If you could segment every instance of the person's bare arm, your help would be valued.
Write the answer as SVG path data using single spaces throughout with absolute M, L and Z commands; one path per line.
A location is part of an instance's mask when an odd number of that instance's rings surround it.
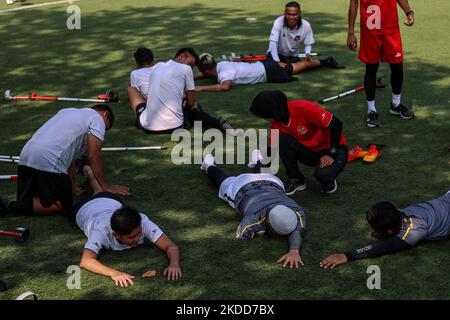
M 222 82 L 224 83 L 219 84 L 204 86 L 197 86 L 195 90 L 198 91 L 217 92 L 228 91 L 231 89 L 232 85 L 232 81 L 228 81 L 230 80 L 226 81 Z
M 81 259 L 80 266 L 82 268 L 97 274 L 110 277 L 114 281 L 117 286 L 126 287 L 129 285 L 133 285 L 134 276 L 128 274 L 114 269 L 106 266 L 101 263 L 97 260 L 97 254 L 89 249 L 84 249 Z
M 186 91 L 185 95 L 186 107 L 189 108 L 195 107 L 197 103 L 196 99 L 196 95 L 195 91 Z
M 108 185 L 104 171 L 104 163 L 101 150 L 102 146 L 102 141 L 93 135 L 89 133 L 88 138 L 87 148 L 89 163 L 100 187 L 101 187 L 103 191 L 109 192 L 120 195 L 128 195 L 129 193 L 127 186 L 115 185 Z
M 180 259 L 180 255 L 179 248 L 164 234 L 156 241 L 155 245 L 162 250 L 165 251 L 167 256 L 169 260 L 169 266 L 165 269 L 163 274 L 167 277 L 168 280 L 177 280 L 181 278 L 182 274 L 179 263 Z
M 74 196 L 78 196 L 82 194 L 83 194 L 84 190 L 78 187 L 76 177 L 76 170 L 75 165 L 73 162 L 68 169 L 68 174 L 70 178 L 72 185 L 72 192 Z
M 201 72 L 196 72 L 194 75 L 194 80 L 204 79 L 205 77 L 205 75 Z
M 414 14 L 409 4 L 408 0 L 397 0 L 397 2 L 403 10 L 407 16 L 407 18 L 404 22 L 404 24 L 408 26 L 412 26 L 414 23 Z
M 348 32 L 347 45 L 351 50 L 356 51 L 357 47 L 357 41 L 354 28 L 355 28 L 355 24 L 357 15 L 358 7 L 358 1 L 360 0 L 350 0 L 349 10 L 348 15 Z

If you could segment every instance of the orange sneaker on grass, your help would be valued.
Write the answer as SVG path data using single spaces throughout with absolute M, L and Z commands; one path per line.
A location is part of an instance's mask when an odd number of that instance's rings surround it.
M 376 145 L 377 144 L 371 144 L 367 153 L 363 158 L 363 162 L 368 163 L 372 163 L 376 161 L 376 159 L 380 158 L 381 156 L 381 147 Z
M 357 145 L 358 146 L 353 147 L 348 153 L 348 158 L 347 162 L 351 162 L 357 159 L 365 157 L 367 155 L 368 151 L 362 149 L 361 147 Z

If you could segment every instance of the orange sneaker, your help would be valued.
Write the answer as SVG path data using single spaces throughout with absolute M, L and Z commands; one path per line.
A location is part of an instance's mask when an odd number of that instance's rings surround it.
M 381 156 L 381 149 L 379 149 L 377 145 L 373 144 L 371 144 L 367 153 L 363 158 L 363 162 L 368 163 L 372 163 L 376 161 L 376 159 L 380 158 Z
M 347 162 L 351 162 L 357 159 L 365 157 L 367 155 L 368 151 L 362 149 L 361 147 L 357 145 L 358 146 L 353 147 L 348 153 L 348 158 Z

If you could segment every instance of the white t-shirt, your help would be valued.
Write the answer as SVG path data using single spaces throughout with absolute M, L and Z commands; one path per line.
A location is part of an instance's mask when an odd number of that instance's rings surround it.
M 149 78 L 151 73 L 153 69 L 152 67 L 146 67 L 148 68 L 143 68 L 137 69 L 131 72 L 130 77 L 130 86 L 136 88 L 145 99 L 147 99 L 148 95 L 149 85 Z
M 250 84 L 263 83 L 267 81 L 266 73 L 264 65 L 260 62 L 251 63 L 222 61 L 217 64 L 217 71 L 218 83 L 222 83 L 226 81 L 232 81 L 232 84 Z
M 68 168 L 72 162 L 87 152 L 87 142 L 88 134 L 92 134 L 103 142 L 105 133 L 105 124 L 103 118 L 95 110 L 88 108 L 79 109 L 71 108 L 61 110 L 51 118 L 33 134 L 32 138 L 26 143 L 21 152 L 19 164 L 34 168 L 43 171 L 57 173 L 67 173 Z
M 231 207 L 235 209 L 234 200 L 237 194 L 242 187 L 249 183 L 257 181 L 270 181 L 277 184 L 284 189 L 284 185 L 282 181 L 277 177 L 271 174 L 265 173 L 258 173 L 254 174 L 250 173 L 248 174 L 242 174 L 238 176 L 233 176 L 229 177 L 223 181 L 220 187 L 218 195 L 221 199 L 227 202 Z
M 183 96 L 185 91 L 191 91 L 195 90 L 195 86 L 193 72 L 190 66 L 171 60 L 167 62 L 160 62 L 153 66 L 153 70 L 150 75 L 148 96 L 146 108 L 142 113 L 140 117 L 141 124 L 145 129 L 153 131 L 158 131 L 171 129 L 179 127 L 183 124 L 183 113 L 182 106 Z
M 88 202 L 80 208 L 76 216 L 76 222 L 78 226 L 85 234 L 88 239 L 84 247 L 98 254 L 102 248 L 119 251 L 131 248 L 127 245 L 119 243 L 114 236 L 112 230 L 110 221 L 113 214 L 116 210 L 122 207 L 122 204 L 116 200 L 108 198 L 97 198 Z M 143 245 L 145 237 L 154 243 L 165 233 L 144 214 L 140 214 L 141 216 L 142 235 L 138 243 Z
M 280 16 L 274 21 L 270 36 L 270 41 L 278 42 L 278 53 L 284 56 L 298 56 L 299 52 L 299 48 L 302 43 L 305 46 L 311 46 L 315 42 L 312 29 L 310 23 L 302 18 L 302 26 L 293 30 L 289 29 L 285 24 L 285 16 Z

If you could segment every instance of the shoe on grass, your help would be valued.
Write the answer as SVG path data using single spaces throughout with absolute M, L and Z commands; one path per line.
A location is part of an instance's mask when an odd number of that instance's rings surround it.
M 414 118 L 415 116 L 414 112 L 413 111 L 408 109 L 407 107 L 402 104 L 400 104 L 396 107 L 395 108 L 391 102 L 390 111 L 390 113 L 394 115 L 400 116 L 402 119 L 409 120 Z
M 354 147 L 348 152 L 348 157 L 347 162 L 351 162 L 357 159 L 360 159 L 367 155 L 368 151 L 364 150 L 359 146 L 358 145 Z
M 302 179 L 295 178 L 293 179 L 290 178 L 285 185 L 285 191 L 286 195 L 290 195 L 294 194 L 297 191 L 302 191 L 306 189 L 306 182 Z
M 335 179 L 330 183 L 324 184 L 321 191 L 322 193 L 329 194 L 333 193 L 337 191 L 337 180 Z
M 367 120 L 366 118 L 367 126 L 372 128 L 374 127 L 378 127 L 381 126 L 381 122 L 378 117 L 378 113 L 374 111 L 371 111 L 371 112 L 367 114 Z
M 381 150 L 375 144 L 371 144 L 367 153 L 363 158 L 363 162 L 368 163 L 372 163 L 376 161 L 376 159 L 380 158 L 381 156 Z
M 200 169 L 205 172 L 207 172 L 207 170 L 210 166 L 214 166 L 214 156 L 210 154 L 207 154 L 204 159 L 201 165 Z

